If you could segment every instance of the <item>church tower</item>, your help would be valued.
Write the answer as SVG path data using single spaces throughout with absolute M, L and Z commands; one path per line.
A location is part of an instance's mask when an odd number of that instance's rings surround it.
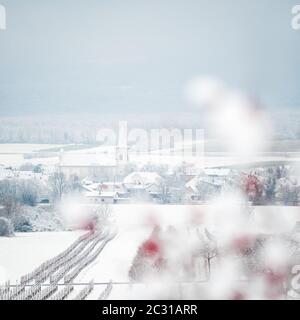
M 127 164 L 129 160 L 128 155 L 128 148 L 127 146 L 122 147 L 116 146 L 116 164 L 119 166 L 125 165 Z

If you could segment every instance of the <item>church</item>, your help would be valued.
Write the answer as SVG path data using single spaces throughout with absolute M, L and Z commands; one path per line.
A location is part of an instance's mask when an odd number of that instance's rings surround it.
M 87 177 L 103 179 L 107 181 L 118 175 L 122 175 L 125 167 L 128 163 L 128 152 L 127 148 L 111 147 L 99 147 L 90 149 L 68 152 L 60 151 L 58 169 L 68 178 L 73 175 L 75 175 L 82 179 Z

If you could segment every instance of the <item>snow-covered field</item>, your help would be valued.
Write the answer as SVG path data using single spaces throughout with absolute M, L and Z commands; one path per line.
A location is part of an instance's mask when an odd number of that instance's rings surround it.
M 96 260 L 79 274 L 73 283 L 87 283 L 94 279 L 94 283 L 120 282 L 120 284 L 114 284 L 110 299 L 129 299 L 134 298 L 139 299 L 155 297 L 162 288 L 160 284 L 142 284 L 130 285 L 128 273 L 138 248 L 149 236 L 153 229 L 153 225 L 158 224 L 164 229 L 171 225 L 175 227 L 186 228 L 192 224 L 198 223 L 195 219 L 199 217 L 199 213 L 204 212 L 206 216 L 211 214 L 212 207 L 206 206 L 183 206 L 161 205 L 114 205 L 113 210 L 113 219 L 118 231 L 117 236 L 105 246 L 103 250 Z M 41 263 L 64 250 L 80 236 L 83 232 L 72 232 L 18 233 L 14 238 L 0 238 L 0 266 L 6 273 L 7 279 L 14 281 L 24 274 L 31 271 Z M 296 222 L 300 220 L 300 209 L 296 207 L 255 207 L 253 214 L 253 218 L 263 232 L 274 232 L 273 228 L 278 227 L 278 221 L 283 231 L 291 229 Z M 97 284 L 89 299 L 97 299 L 106 286 Z M 214 227 L 213 219 L 206 219 L 208 227 Z M 169 287 L 165 285 L 166 291 Z
M 45 158 L 29 159 L 24 159 L 24 154 L 38 151 L 47 150 L 47 149 L 61 147 L 61 145 L 51 144 L 25 144 L 27 143 L 21 144 L 12 144 L 9 143 L 5 144 L 0 144 L 0 164 L 8 166 L 18 166 L 28 162 L 35 164 L 41 163 L 47 165 L 52 165 L 58 162 L 58 157 Z
M 185 161 L 201 166 L 210 167 L 235 166 L 248 165 L 266 165 L 272 163 L 299 163 L 300 159 L 297 153 L 292 152 L 282 153 L 269 153 L 265 155 L 263 154 L 250 158 L 244 159 L 224 153 L 225 154 L 218 154 L 214 152 L 209 152 L 199 157 L 186 157 L 162 154 L 158 154 L 154 153 L 143 155 L 129 154 L 130 161 L 141 164 L 146 164 L 150 161 L 157 164 L 169 164 L 178 165 Z M 68 147 L 70 145 L 42 144 L 0 144 L 0 164 L 10 166 L 18 166 L 25 163 L 40 164 L 47 166 L 52 166 L 58 164 L 59 160 L 59 156 L 56 154 L 50 157 L 34 158 L 25 160 L 24 155 L 28 153 L 47 151 L 48 149 Z M 101 154 L 104 154 L 105 158 L 115 158 L 115 154 L 110 154 L 114 148 L 104 147 L 96 147 L 87 149 L 79 147 L 79 150 L 65 151 L 65 155 L 74 156 L 77 161 L 80 161 L 80 155 L 89 154 L 97 154 L 101 159 Z
M 46 260 L 51 258 L 64 250 L 76 240 L 84 231 L 74 231 L 72 232 L 47 232 L 25 233 L 17 233 L 15 237 L 8 238 L 0 237 L 0 269 L 2 281 L 5 275 L 6 280 L 10 280 L 13 282 L 17 280 L 23 275 L 34 270 L 37 267 Z
M 5 144 L 0 144 L 0 153 L 28 153 L 37 151 L 42 150 L 46 150 L 52 148 L 56 148 L 61 146 L 63 145 L 51 144 L 29 144 L 23 143 L 25 144 L 19 143 L 12 144 L 8 143 L 3 143 Z

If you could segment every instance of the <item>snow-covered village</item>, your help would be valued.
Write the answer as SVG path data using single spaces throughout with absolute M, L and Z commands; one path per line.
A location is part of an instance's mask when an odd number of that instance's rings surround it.
M 136 162 L 127 149 L 125 160 L 118 163 L 119 153 L 107 154 L 107 148 L 99 147 L 84 149 L 75 145 L 65 146 L 65 152 L 62 145 L 53 147 L 53 155 L 49 147 L 43 152 L 40 145 L 21 145 L 25 150 L 16 157 L 15 150 L 20 150 L 20 145 L 3 144 L 2 148 L 11 151 L 1 155 L 3 162 L 0 173 L 0 195 L 1 207 L 0 232 L 2 299 L 100 299 L 104 297 L 112 299 L 163 298 L 188 298 L 199 294 L 199 298 L 231 298 L 238 294 L 247 298 L 271 298 L 267 294 L 275 294 L 274 298 L 286 298 L 288 294 L 284 276 L 293 260 L 297 257 L 300 215 L 298 207 L 300 199 L 300 183 L 296 157 L 291 163 L 284 159 L 275 164 L 271 161 L 256 163 L 239 168 L 239 163 L 217 167 L 201 167 L 197 163 L 164 164 L 164 154 L 160 164 Z M 224 263 L 230 263 L 228 268 L 239 268 L 231 276 L 230 285 L 219 292 L 208 284 L 215 278 L 218 282 L 218 268 Z M 262 255 L 267 248 L 271 255 L 268 259 L 278 259 L 279 269 L 272 270 Z M 249 278 L 267 287 L 257 289 L 245 286 Z M 282 251 L 277 257 L 277 243 Z M 13 167 L 7 164 L 15 157 Z
M 29 11 L 21 0 L 0 1 L 6 15 L 5 26 L 0 32 L 1 71 L 0 78 L 0 300 L 300 300 L 300 134 L 299 91 L 296 87 L 300 80 L 291 67 L 300 61 L 294 54 L 300 47 L 293 40 L 296 35 L 289 22 L 278 35 L 286 45 L 282 52 L 273 55 L 273 31 L 260 29 L 264 7 L 256 0 L 251 4 L 243 0 L 239 6 L 204 0 L 155 4 L 145 1 L 129 5 L 130 10 L 122 3 L 92 2 L 88 6 L 81 0 L 70 12 L 67 0 L 62 0 L 58 11 L 48 0 L 41 4 L 28 1 Z M 283 23 L 282 12 L 288 12 L 289 5 L 283 3 L 275 8 L 276 15 L 269 20 Z M 249 25 L 240 19 L 246 7 L 252 11 L 257 23 Z M 202 12 L 215 16 L 216 26 Z M 155 24 L 149 12 L 156 16 Z M 51 28 L 54 17 L 57 25 Z

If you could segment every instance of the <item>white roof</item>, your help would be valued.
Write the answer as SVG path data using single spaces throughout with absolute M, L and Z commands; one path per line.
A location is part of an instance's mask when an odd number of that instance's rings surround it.
M 90 185 L 82 185 L 82 188 L 88 192 L 97 192 L 95 190 L 90 187 Z M 99 191 L 98 192 L 99 194 Z
M 117 192 L 101 192 L 101 193 L 98 191 L 89 191 L 84 194 L 85 197 L 97 197 L 101 198 L 106 197 L 115 197 L 117 196 Z
M 102 183 L 101 184 L 101 185 L 114 186 L 115 184 L 115 186 L 119 185 L 123 185 L 123 182 L 104 182 Z
M 210 176 L 228 176 L 230 174 L 231 170 L 232 169 L 224 168 L 206 168 L 208 169 L 204 169 L 204 171 L 205 175 Z
M 116 197 L 117 196 L 117 192 L 101 192 L 100 195 L 100 197 Z
M 94 183 L 93 181 L 87 178 L 85 178 L 82 180 L 82 184 L 86 185 L 90 185 Z
M 159 184 L 163 181 L 162 177 L 155 172 L 145 172 L 139 171 L 141 172 L 133 172 L 124 178 L 124 184 L 129 185 L 142 185 L 147 186 L 145 185 Z
M 87 187 L 89 188 L 87 189 L 94 190 L 98 190 L 99 192 L 101 184 L 102 183 L 93 183 L 86 186 Z
M 185 187 L 187 188 L 191 188 L 194 192 L 197 192 L 197 186 L 202 183 L 205 183 L 210 184 L 216 186 L 223 186 L 225 183 L 225 179 L 221 177 L 207 177 L 203 176 L 205 177 L 195 177 L 186 183 Z

